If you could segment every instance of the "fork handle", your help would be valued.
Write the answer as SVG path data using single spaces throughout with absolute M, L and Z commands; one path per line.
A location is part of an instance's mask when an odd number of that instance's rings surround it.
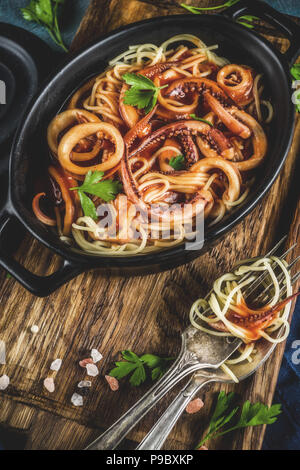
M 208 383 L 214 381 L 214 378 L 204 377 L 198 378 L 196 382 L 193 377 L 192 377 L 185 387 L 183 388 L 161 417 L 144 438 L 136 449 L 137 450 L 160 450 L 171 431 L 193 396 L 204 386 Z
M 123 440 L 130 431 L 149 411 L 172 387 L 182 379 L 191 373 L 197 370 L 208 367 L 207 364 L 199 364 L 199 362 L 191 359 L 189 355 L 186 351 L 183 351 L 169 370 L 143 397 L 108 429 L 98 438 L 87 447 L 86 450 L 112 450 L 116 448 L 119 443 Z

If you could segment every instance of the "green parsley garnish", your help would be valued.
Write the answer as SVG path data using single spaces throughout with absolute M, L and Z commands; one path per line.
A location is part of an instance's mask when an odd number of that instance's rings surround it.
M 255 27 L 252 23 L 255 21 L 258 21 L 259 19 L 258 17 L 251 15 L 243 15 L 245 16 L 241 16 L 235 21 L 238 23 L 248 28 L 252 29 Z
M 227 8 L 239 2 L 241 0 L 229 0 L 222 4 L 217 6 L 207 7 L 195 7 L 187 5 L 183 3 L 182 2 L 181 6 L 186 9 L 192 13 L 197 14 L 201 14 L 202 11 L 216 10 L 224 8 Z
M 181 6 L 189 11 L 194 14 L 202 14 L 203 11 L 215 10 L 228 8 L 234 5 L 240 1 L 241 0 L 229 0 L 222 4 L 217 6 L 207 7 L 196 7 L 187 5 L 183 3 L 182 2 Z M 254 21 L 259 20 L 259 18 L 255 16 L 251 15 L 244 15 L 239 17 L 239 18 L 235 21 L 242 25 L 253 30 L 254 26 L 252 23 Z
M 95 220 L 97 219 L 97 215 L 96 208 L 92 200 L 88 197 L 86 193 L 97 196 L 107 202 L 115 199 L 116 195 L 121 191 L 122 187 L 121 183 L 117 181 L 108 180 L 100 181 L 104 175 L 104 173 L 100 171 L 94 171 L 96 172 L 89 171 L 86 175 L 84 181 L 82 185 L 78 187 L 70 188 L 72 190 L 77 190 L 80 200 L 83 211 L 85 216 L 88 216 Z
M 232 431 L 243 428 L 273 423 L 277 420 L 277 416 L 281 413 L 281 404 L 276 404 L 269 407 L 259 402 L 252 404 L 247 400 L 244 404 L 240 416 L 233 426 L 231 421 L 238 411 L 239 407 L 233 407 L 233 403 L 235 400 L 235 394 L 232 392 L 227 394 L 223 391 L 219 393 L 215 410 L 211 419 L 206 436 L 201 440 L 196 449 L 200 448 L 208 439 L 219 437 Z M 224 430 L 224 426 L 230 423 L 231 425 Z
M 139 109 L 144 109 L 146 114 L 147 114 L 153 109 L 157 102 L 158 95 L 160 90 L 168 86 L 169 85 L 165 85 L 160 87 L 156 87 L 152 81 L 143 75 L 131 73 L 126 73 L 122 77 L 126 83 L 132 87 L 125 92 L 124 99 L 124 103 L 128 105 L 135 106 Z
M 185 161 L 184 156 L 180 154 L 180 155 L 175 156 L 170 159 L 169 164 L 171 167 L 177 171 L 181 170 L 185 168 Z
M 192 119 L 200 121 L 205 123 L 211 126 L 212 128 L 213 126 L 213 124 L 209 121 L 202 118 L 198 117 L 194 114 L 190 114 L 190 116 Z
M 300 63 L 295 63 L 290 69 L 291 76 L 295 79 L 293 80 L 297 81 L 300 80 Z M 296 98 L 298 103 L 296 105 L 296 109 L 299 114 L 300 112 L 300 89 L 298 92 L 296 89 L 295 94 Z M 295 82 L 293 82 L 293 89 L 294 87 Z
M 149 354 L 145 354 L 139 357 L 133 352 L 129 350 L 122 351 L 122 357 L 124 361 L 115 362 L 116 367 L 109 372 L 109 375 L 118 379 L 121 379 L 131 374 L 129 381 L 132 386 L 138 386 L 146 380 L 147 376 L 145 365 L 151 372 L 151 379 L 154 381 L 162 377 L 167 370 L 173 358 L 161 358 L 155 355 Z
M 63 42 L 60 31 L 58 23 L 58 9 L 59 5 L 63 5 L 65 0 L 31 0 L 27 7 L 20 9 L 22 13 L 24 19 L 28 21 L 32 21 L 37 23 L 45 28 L 50 36 L 57 45 L 63 48 L 63 50 L 67 52 L 67 49 Z
M 290 68 L 290 72 L 292 76 L 295 80 L 300 80 L 300 63 L 296 63 Z

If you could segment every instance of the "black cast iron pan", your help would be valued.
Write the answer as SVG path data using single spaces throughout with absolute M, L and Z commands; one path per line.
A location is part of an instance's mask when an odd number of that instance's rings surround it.
M 0 23 L 0 214 L 2 213 L 7 199 L 8 177 L 8 163 L 13 134 L 22 118 L 23 113 L 37 91 L 42 82 L 58 60 L 58 55 L 52 52 L 48 45 L 31 33 L 21 28 L 5 23 Z M 19 241 L 23 237 L 25 229 L 19 224 L 17 229 L 14 232 L 14 236 L 9 238 L 9 244 L 6 244 L 6 251 L 15 251 Z
M 292 139 L 294 123 L 294 106 L 291 100 L 291 84 L 289 76 L 289 67 L 298 55 L 300 48 L 300 28 L 289 19 L 259 0 L 243 0 L 226 11 L 226 16 L 216 15 L 190 15 L 170 16 L 152 19 L 129 25 L 105 36 L 81 52 L 69 58 L 68 62 L 53 75 L 40 93 L 31 103 L 15 137 L 10 159 L 10 179 L 8 199 L 5 212 L 0 221 L 0 264 L 30 291 L 39 296 L 46 296 L 66 282 L 83 271 L 96 268 L 124 274 L 137 274 L 167 269 L 189 262 L 227 233 L 251 211 L 270 188 L 285 161 Z M 172 36 L 181 33 L 189 33 L 197 35 L 208 44 L 219 44 L 218 54 L 227 57 L 230 61 L 254 66 L 256 70 L 264 74 L 264 80 L 275 110 L 275 116 L 269 138 L 269 150 L 264 167 L 259 168 L 256 184 L 246 202 L 217 226 L 209 228 L 205 235 L 205 242 L 202 250 L 187 250 L 184 244 L 165 251 L 144 255 L 120 257 L 96 257 L 67 246 L 61 242 L 55 232 L 41 224 L 33 215 L 31 206 L 36 168 L 39 172 L 43 163 L 43 155 L 47 156 L 46 131 L 48 124 L 69 96 L 90 77 L 104 70 L 109 60 L 127 49 L 129 45 L 149 42 L 160 43 Z M 11 232 L 11 223 L 17 219 L 35 237 L 54 252 L 62 256 L 64 260 L 62 267 L 55 273 L 46 277 L 40 277 L 31 273 L 13 259 L 5 250 L 5 240 L 9 239 Z M 263 38 L 234 22 L 234 18 L 251 12 L 282 30 L 290 40 L 291 46 L 284 56 Z

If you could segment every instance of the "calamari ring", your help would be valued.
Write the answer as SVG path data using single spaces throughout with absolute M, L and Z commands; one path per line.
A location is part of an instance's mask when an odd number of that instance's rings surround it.
M 206 158 L 202 159 L 193 165 L 190 169 L 190 171 L 195 172 L 206 172 L 217 169 L 219 169 L 227 176 L 229 186 L 225 194 L 226 200 L 229 202 L 233 202 L 238 199 L 240 193 L 241 177 L 238 169 L 232 165 L 232 164 L 220 157 L 214 157 L 212 158 Z
M 58 155 L 59 161 L 63 168 L 76 175 L 84 175 L 89 171 L 105 171 L 110 170 L 118 164 L 122 158 L 124 153 L 124 141 L 118 129 L 111 124 L 102 122 L 97 123 L 89 123 L 76 125 L 65 134 L 61 140 L 58 149 Z M 80 140 L 96 133 L 102 133 L 110 137 L 115 146 L 115 150 L 113 154 L 109 155 L 107 161 L 98 164 L 85 167 L 81 167 L 75 164 L 71 160 L 72 151 L 75 146 Z
M 48 127 L 47 132 L 47 138 L 49 147 L 53 154 L 57 156 L 58 146 L 58 141 L 59 135 L 63 130 L 76 123 L 78 123 L 78 120 L 81 116 L 89 122 L 100 122 L 100 119 L 95 115 L 85 110 L 79 109 L 69 109 L 55 116 L 52 120 Z
M 227 94 L 233 101 L 239 105 L 243 106 L 249 103 L 252 99 L 251 94 L 253 87 L 253 78 L 251 70 L 235 64 L 230 64 L 223 67 L 218 73 L 217 77 L 217 81 L 219 85 Z M 229 77 L 234 74 L 240 79 L 240 83 L 231 82 Z
M 34 213 L 38 220 L 39 220 L 46 225 L 52 226 L 56 226 L 57 224 L 56 220 L 55 220 L 44 214 L 40 208 L 39 202 L 40 202 L 41 197 L 45 197 L 46 193 L 45 192 L 41 192 L 41 193 L 36 194 L 32 202 L 32 208 Z

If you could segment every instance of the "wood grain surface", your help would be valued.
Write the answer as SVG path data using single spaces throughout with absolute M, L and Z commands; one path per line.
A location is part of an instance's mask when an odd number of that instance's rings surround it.
M 176 355 L 180 346 L 180 333 L 188 321 L 188 314 L 192 302 L 206 292 L 215 278 L 232 267 L 236 260 L 264 253 L 283 234 L 289 232 L 288 247 L 298 239 L 300 227 L 299 170 L 296 166 L 296 159 L 300 149 L 300 121 L 297 120 L 293 145 L 284 167 L 270 192 L 250 215 L 210 252 L 190 264 L 161 274 L 126 279 L 101 275 L 96 271 L 83 274 L 47 298 L 35 298 L 12 279 L 7 279 L 5 273 L 0 274 L 0 339 L 5 341 L 7 346 L 7 364 L 0 366 L 0 375 L 6 373 L 12 382 L 5 392 L 0 392 L 0 424 L 5 429 L 12 429 L 19 435 L 26 449 L 81 449 L 125 412 L 149 387 L 149 382 L 135 389 L 124 383 L 117 393 L 110 391 L 103 376 L 119 356 L 119 351 L 128 348 L 139 354 L 148 352 L 166 356 Z M 236 386 L 213 385 L 201 394 L 206 406 L 196 415 L 183 415 L 166 443 L 165 449 L 192 449 L 207 427 L 212 405 L 219 389 L 234 390 L 241 395 L 241 400 L 260 401 L 271 404 L 285 345 L 280 345 L 267 362 L 254 376 Z M 71 48 L 77 49 L 106 32 L 127 23 L 149 17 L 182 12 L 176 1 L 92 0 Z M 27 235 L 15 257 L 32 271 L 45 275 L 56 269 L 61 260 Z M 84 399 L 84 406 L 80 408 L 73 407 L 70 400 L 79 380 L 85 379 L 84 369 L 79 367 L 78 361 L 88 355 L 91 348 L 98 348 L 105 358 L 99 363 L 101 375 L 93 379 L 91 391 Z M 210 444 L 210 449 L 261 449 L 265 429 L 257 427 Z M 150 428 L 176 392 L 174 389 L 131 433 L 123 446 L 134 448 Z M 62 367 L 55 377 L 56 391 L 51 394 L 44 390 L 41 382 L 48 375 L 51 362 L 58 357 L 63 359 Z M 222 3 L 205 0 L 190 2 L 196 5 L 209 5 Z M 281 47 L 285 46 L 284 40 L 274 37 L 270 39 Z M 39 325 L 39 333 L 32 334 L 30 329 L 33 324 Z M 291 258 L 300 253 L 298 248 L 291 253 Z

